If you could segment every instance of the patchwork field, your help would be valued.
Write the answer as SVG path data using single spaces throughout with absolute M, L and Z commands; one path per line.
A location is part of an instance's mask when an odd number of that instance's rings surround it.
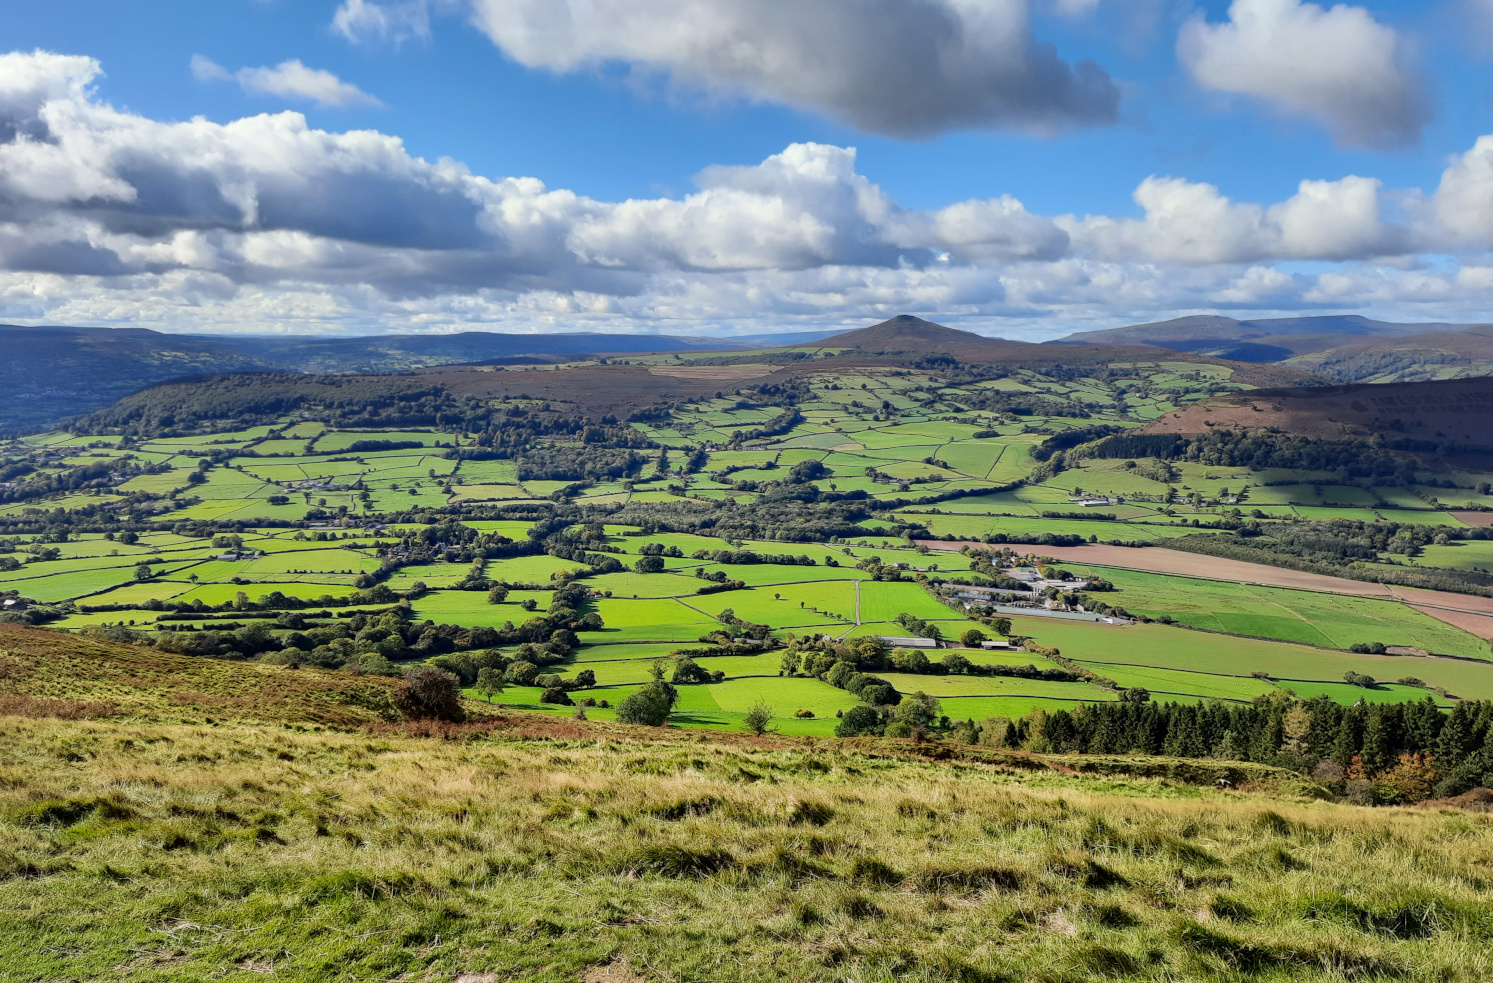
M 11 503 L 12 538 L 1 537 L 0 587 L 52 628 L 135 637 L 184 649 L 231 648 L 244 657 L 273 661 L 292 648 L 314 663 L 396 672 L 451 656 L 489 658 L 507 666 L 528 660 L 569 687 L 562 703 L 524 681 L 506 687 L 499 703 L 569 716 L 578 697 L 603 721 L 660 666 L 671 674 L 687 649 L 711 679 L 679 684 L 674 724 L 739 730 L 759 703 L 782 733 L 828 736 L 861 698 L 803 667 L 781 668 L 784 646 L 937 635 L 919 672 L 900 671 L 888 653 L 874 674 L 902 699 L 922 692 L 939 701 L 933 721 L 1018 717 L 1150 690 L 1155 701 L 1243 703 L 1287 691 L 1348 704 L 1433 696 L 1444 705 L 1493 695 L 1493 598 L 1440 588 L 1436 577 L 1475 577 L 1493 566 L 1493 546 L 1432 501 L 1448 481 L 1475 493 L 1479 474 L 1418 469 L 1407 483 L 1360 481 L 1337 468 L 1245 467 L 1136 452 L 1130 457 L 1074 449 L 1134 434 L 1149 421 L 1214 394 L 1248 388 L 1222 365 L 1119 363 L 1081 374 L 1026 368 L 944 375 L 925 367 L 815 373 L 818 354 L 793 375 L 791 401 L 747 384 L 775 362 L 692 366 L 672 356 L 637 356 L 628 362 L 691 389 L 635 419 L 576 426 L 550 383 L 564 373 L 513 370 L 502 385 L 533 384 L 541 399 L 515 389 L 487 398 L 483 427 L 351 426 L 336 417 L 279 419 L 186 435 L 46 434 L 11 446 L 26 485 L 105 463 L 122 478 Z M 1249 522 L 1259 531 L 1335 521 L 1425 531 L 1411 548 L 1389 541 L 1366 561 L 1389 571 L 1429 571 L 1431 580 L 1380 583 L 1164 546 Z M 981 611 L 961 589 L 990 583 L 992 556 L 1008 569 L 1054 561 L 1069 580 Z M 961 641 L 968 631 L 991 637 L 1001 616 L 1010 619 L 1015 650 L 992 655 Z M 520 451 L 496 450 L 508 426 L 549 415 Z M 572 632 L 547 621 L 556 599 L 574 583 Z M 393 638 L 363 612 L 400 619 Z M 1379 681 L 1369 688 L 1343 682 L 1347 672 Z M 1119 612 L 1099 625 L 1088 610 Z M 589 666 L 595 686 L 575 684 Z

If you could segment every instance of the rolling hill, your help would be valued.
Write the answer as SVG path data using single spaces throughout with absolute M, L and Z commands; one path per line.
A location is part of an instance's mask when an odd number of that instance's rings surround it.
M 1357 315 L 1334 315 L 1248 320 L 1241 320 L 1219 315 L 1194 315 L 1169 320 L 1094 331 L 1077 332 L 1064 337 L 1063 342 L 1089 344 L 1140 344 L 1192 351 L 1199 351 L 1247 342 L 1269 345 L 1272 339 L 1340 339 L 1374 337 L 1397 337 L 1420 334 L 1454 332 L 1471 326 L 1445 323 L 1397 323 L 1374 320 Z
M 1493 450 L 1493 377 L 1431 381 L 1267 389 L 1226 395 L 1170 412 L 1146 427 L 1147 432 L 1199 434 L 1218 427 L 1268 428 L 1295 435 L 1329 438 L 1376 435 L 1411 438 L 1452 448 Z
M 1426 333 L 1405 337 L 1352 340 L 1327 349 L 1302 353 L 1286 360 L 1286 364 L 1342 382 L 1419 381 L 1493 374 L 1493 326 L 1478 326 L 1459 331 Z
M 1284 364 L 1343 383 L 1378 381 L 1417 381 L 1474 376 L 1493 372 L 1493 326 L 1438 323 L 1393 323 L 1349 315 L 1243 320 L 1214 315 L 1198 315 L 1113 329 L 1073 333 L 1061 340 L 1066 344 L 1142 344 L 1243 362 Z
M 0 344 L 11 385 L 6 398 L 0 401 L 0 429 L 23 432 L 107 406 L 147 386 L 181 377 L 224 373 L 289 371 L 331 374 L 405 371 L 434 365 L 546 361 L 593 354 L 726 350 L 787 345 L 822 336 L 824 332 L 716 338 L 655 335 L 581 333 L 523 334 L 469 331 L 457 334 L 329 338 L 196 335 L 170 334 L 144 329 L 0 325 Z

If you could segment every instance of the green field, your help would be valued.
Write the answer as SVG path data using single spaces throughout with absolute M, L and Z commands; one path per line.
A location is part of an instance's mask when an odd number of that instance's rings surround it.
M 154 603 L 220 606 L 277 592 L 312 602 L 346 597 L 372 582 L 410 598 L 408 618 L 448 630 L 520 626 L 548 610 L 552 590 L 574 578 L 593 595 L 580 606 L 603 620 L 557 668 L 563 676 L 597 663 L 601 690 L 642 682 L 650 661 L 723 627 L 722 614 L 764 627 L 779 646 L 791 636 L 864 637 L 907 634 L 899 615 L 935 623 L 946 639 L 980 625 L 939 595 L 947 581 L 977 579 L 968 556 L 912 549 L 907 533 L 1016 542 L 1044 537 L 1158 544 L 1204 531 L 1219 520 L 1271 523 L 1342 519 L 1467 529 L 1430 502 L 1472 496 L 1483 475 L 1455 472 L 1456 493 L 1441 487 L 1440 472 L 1420 469 L 1412 488 L 1344 480 L 1339 471 L 1215 466 L 1187 460 L 1076 458 L 1059 470 L 1043 466 L 1040 445 L 1055 434 L 1102 424 L 1130 430 L 1173 407 L 1232 386 L 1229 372 L 1171 362 L 1122 364 L 1090 376 L 1061 378 L 1023 367 L 995 378 L 935 383 L 925 370 L 802 375 L 798 424 L 766 437 L 741 436 L 780 417 L 782 405 L 741 399 L 749 390 L 675 401 L 667 420 L 616 424 L 662 445 L 639 450 L 631 472 L 590 477 L 536 470 L 526 457 L 447 452 L 474 446 L 475 435 L 396 426 L 358 430 L 332 419 L 299 419 L 129 443 L 64 434 L 12 445 L 17 453 L 46 456 L 37 476 L 102 460 L 172 468 L 129 478 L 114 488 L 59 494 L 41 503 L 68 514 L 143 495 L 139 542 L 108 541 L 95 530 L 54 541 L 57 559 L 30 560 L 45 538 L 39 525 L 16 537 L 18 569 L 0 572 L 0 589 L 60 608 L 60 627 L 158 623 Z M 1179 701 L 1254 699 L 1286 686 L 1250 677 L 1307 678 L 1335 701 L 1364 697 L 1339 681 L 1347 670 L 1389 680 L 1412 675 L 1463 699 L 1493 694 L 1493 665 L 1455 660 L 1374 657 L 1344 651 L 1355 642 L 1407 646 L 1464 660 L 1489 658 L 1487 642 L 1397 602 L 1095 568 L 1116 590 L 1093 597 L 1139 616 L 1175 622 L 1121 627 L 1017 615 L 1015 629 L 1114 680 Z M 772 654 L 714 658 L 728 682 L 694 691 L 676 723 L 738 729 L 754 694 L 790 716 L 786 733 L 829 734 L 834 728 L 816 708 L 855 706 L 856 698 L 810 677 L 779 677 Z M 1018 678 L 892 674 L 899 692 L 925 691 L 958 703 L 960 717 L 1115 698 L 1115 691 L 1085 683 L 1029 682 Z M 830 533 L 812 530 L 814 505 L 784 521 L 720 532 L 733 510 L 770 509 L 783 488 L 859 498 L 853 524 Z M 1426 535 L 1424 547 L 1394 562 L 1406 570 L 1493 571 L 1493 541 Z M 808 557 L 813 564 L 714 561 L 691 556 L 725 549 Z M 468 539 L 428 551 L 420 537 L 445 519 L 466 527 Z M 212 538 L 227 533 L 264 555 L 224 560 Z M 522 546 L 474 558 L 461 543 L 476 537 Z M 595 571 L 565 543 L 615 559 L 622 571 Z M 540 402 L 517 397 L 493 403 L 502 414 L 532 412 Z M 900 568 L 896 579 L 876 579 L 856 564 L 873 560 Z M 569 517 L 530 545 L 529 534 L 557 508 Z M 969 655 L 1058 668 L 1038 654 Z M 43 510 L 15 502 L 1 511 L 19 524 Z M 408 448 L 351 451 L 358 441 L 415 442 Z M 505 604 L 488 604 L 487 583 L 515 586 Z M 638 573 L 639 561 L 663 548 L 662 572 Z M 720 575 L 746 589 L 698 593 Z M 136 581 L 136 563 L 152 559 L 152 580 Z M 1018 413 L 1000 400 L 1034 400 Z M 1367 689 L 1372 701 L 1404 693 Z M 666 365 L 670 358 L 646 356 L 637 364 Z M 537 707 L 538 692 L 511 700 Z M 479 589 L 453 590 L 473 576 Z

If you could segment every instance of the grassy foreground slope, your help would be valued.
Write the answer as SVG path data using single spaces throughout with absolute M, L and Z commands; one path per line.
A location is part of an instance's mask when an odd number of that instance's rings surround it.
M 140 664 L 116 685 L 138 697 L 128 709 L 74 709 L 72 721 L 40 716 L 49 706 L 12 704 L 0 721 L 0 979 L 12 980 L 393 979 L 442 980 L 812 980 L 1345 979 L 1474 980 L 1488 978 L 1493 825 L 1476 813 L 1351 808 L 1312 801 L 1298 778 L 1254 765 L 1229 765 L 1242 791 L 1216 790 L 1221 764 L 1150 759 L 1047 759 L 1011 752 L 884 740 L 836 742 L 618 727 L 518 713 L 478 718 L 466 725 L 318 725 L 288 679 L 319 703 L 333 674 L 200 661 L 203 687 L 235 691 L 246 710 L 189 723 L 169 697 L 173 666 Z M 5 690 L 13 699 L 34 692 L 45 673 L 8 638 Z M 99 645 L 88 652 L 107 675 L 128 650 Z M 60 702 L 77 695 L 53 677 Z

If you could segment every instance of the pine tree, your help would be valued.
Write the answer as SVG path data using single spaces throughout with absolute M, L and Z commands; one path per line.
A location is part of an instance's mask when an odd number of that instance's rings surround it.
M 1212 757 L 1227 760 L 1238 760 L 1242 757 L 1233 730 L 1226 730 L 1222 738 L 1212 751 Z
M 1304 704 L 1295 703 L 1285 715 L 1282 722 L 1283 741 L 1280 747 L 1281 753 L 1296 756 L 1302 755 L 1307 750 L 1307 739 L 1310 733 L 1312 723 L 1311 716 Z
M 1365 731 L 1361 759 L 1366 773 L 1372 776 L 1381 773 L 1390 767 L 1393 762 L 1392 752 L 1384 713 L 1380 707 L 1370 714 Z
M 1339 724 L 1330 757 L 1345 769 L 1349 767 L 1362 746 L 1362 734 L 1365 712 L 1361 703 L 1350 708 L 1344 715 Z
M 1474 732 L 1471 717 L 1465 703 L 1458 703 L 1447 718 L 1437 741 L 1436 758 L 1442 770 L 1447 771 L 1460 765 L 1476 748 Z

